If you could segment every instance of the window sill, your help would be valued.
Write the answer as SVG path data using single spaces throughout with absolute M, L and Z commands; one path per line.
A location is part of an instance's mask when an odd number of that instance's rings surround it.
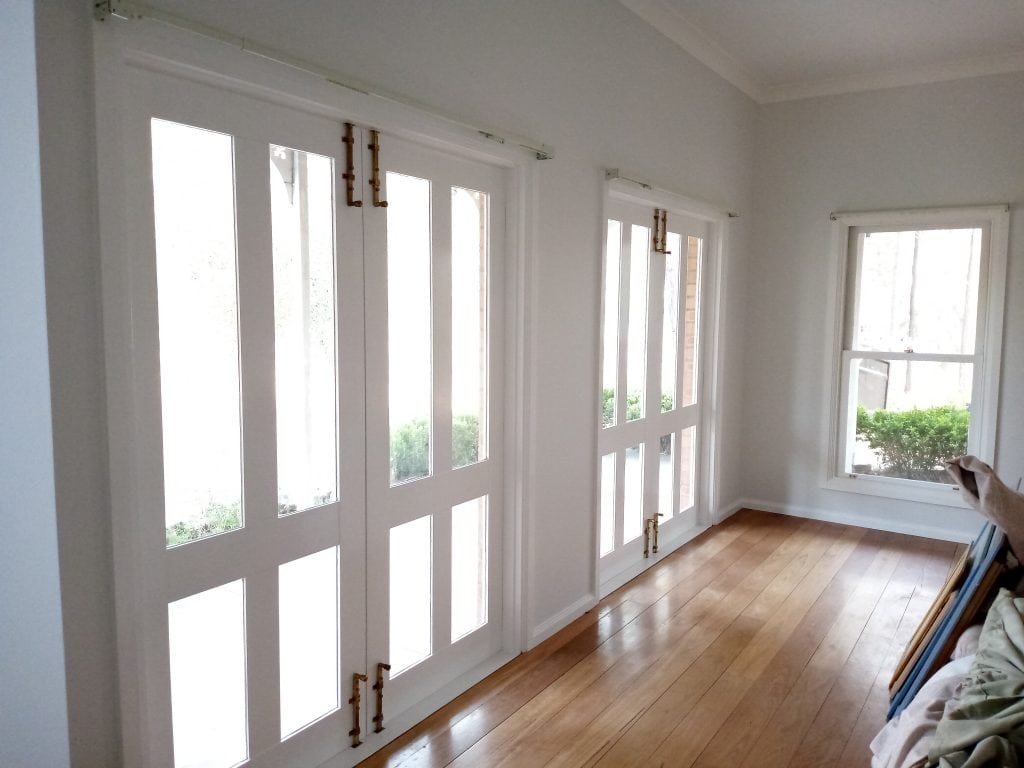
M 827 479 L 823 485 L 827 489 L 851 493 L 855 493 L 964 509 L 971 508 L 961 497 L 959 486 L 883 477 L 862 474 L 850 476 L 834 476 Z

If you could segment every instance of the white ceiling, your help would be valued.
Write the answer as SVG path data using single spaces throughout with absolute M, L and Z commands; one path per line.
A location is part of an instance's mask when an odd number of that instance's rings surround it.
M 768 102 L 1024 70 L 1024 0 L 620 0 L 623 4 L 697 58 L 760 102 Z

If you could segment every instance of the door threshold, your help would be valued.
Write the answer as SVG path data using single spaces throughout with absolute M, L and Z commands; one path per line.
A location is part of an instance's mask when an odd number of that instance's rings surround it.
M 361 747 L 344 751 L 321 764 L 318 768 L 351 768 L 402 735 L 433 713 L 493 673 L 519 655 L 503 651 L 456 678 L 449 683 L 410 707 L 401 714 L 388 720 L 385 730 L 380 733 L 364 733 L 364 741 Z
M 680 547 L 711 527 L 707 524 L 697 524 L 681 532 L 667 541 L 662 542 L 658 553 L 651 556 L 629 564 L 621 570 L 603 579 L 599 586 L 599 600 L 604 598 L 654 565 L 670 555 Z

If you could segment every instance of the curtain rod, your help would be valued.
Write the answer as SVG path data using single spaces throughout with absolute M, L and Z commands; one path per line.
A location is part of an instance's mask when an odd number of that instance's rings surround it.
M 94 18 L 100 22 L 112 17 L 128 20 L 145 18 L 235 47 L 244 52 L 297 69 L 321 78 L 333 85 L 364 95 L 388 101 L 439 117 L 447 122 L 472 131 L 489 141 L 516 146 L 531 152 L 539 161 L 554 158 L 554 149 L 546 144 L 509 133 L 501 133 L 480 127 L 471 122 L 443 112 L 408 96 L 383 90 L 351 79 L 314 63 L 211 26 L 131 0 L 94 0 Z
M 728 210 L 724 207 L 697 200 L 673 191 L 656 187 L 647 182 L 624 175 L 616 168 L 607 168 L 605 172 L 606 181 L 621 181 L 636 185 L 649 192 L 664 194 L 677 198 L 697 208 L 714 211 L 725 218 L 733 219 L 741 217 L 738 212 Z

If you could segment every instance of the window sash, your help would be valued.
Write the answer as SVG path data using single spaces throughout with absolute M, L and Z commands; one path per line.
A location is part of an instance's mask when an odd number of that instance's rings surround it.
M 960 208 L 832 214 L 835 292 L 831 303 L 832 340 L 827 353 L 833 381 L 827 392 L 827 446 L 823 486 L 830 489 L 963 507 L 959 494 L 948 493 L 953 485 L 873 475 L 855 475 L 846 470 L 847 439 L 850 433 L 850 361 L 855 358 L 889 361 L 944 362 L 973 364 L 973 376 L 967 451 L 992 461 L 995 450 L 996 414 L 998 403 L 1004 296 L 1000 287 L 1004 285 L 1008 244 L 1009 209 L 1006 205 Z M 981 227 L 983 234 L 977 303 L 974 354 L 956 354 L 852 349 L 851 321 L 858 285 L 861 255 L 861 239 L 864 233 Z

